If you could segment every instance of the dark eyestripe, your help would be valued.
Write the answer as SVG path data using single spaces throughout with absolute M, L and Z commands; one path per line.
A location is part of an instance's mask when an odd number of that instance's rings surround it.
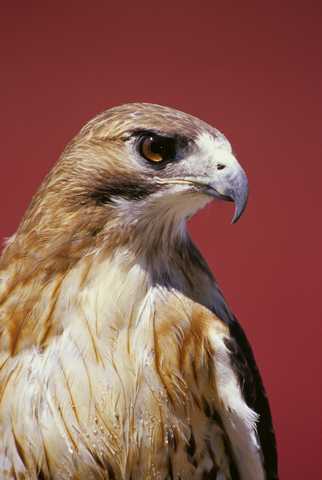
M 141 179 L 140 182 L 129 179 L 119 178 L 113 178 L 105 183 L 97 186 L 90 194 L 90 198 L 95 201 L 96 204 L 106 204 L 113 203 L 113 199 L 120 197 L 130 201 L 135 201 L 144 199 L 149 195 L 157 191 L 157 187 L 151 183 L 146 182 Z

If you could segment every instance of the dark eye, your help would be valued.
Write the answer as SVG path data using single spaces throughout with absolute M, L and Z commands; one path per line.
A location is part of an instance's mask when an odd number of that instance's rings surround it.
M 175 139 L 156 135 L 150 135 L 142 138 L 140 142 L 140 153 L 144 158 L 150 162 L 157 163 L 169 161 L 175 158 L 176 152 L 176 144 Z

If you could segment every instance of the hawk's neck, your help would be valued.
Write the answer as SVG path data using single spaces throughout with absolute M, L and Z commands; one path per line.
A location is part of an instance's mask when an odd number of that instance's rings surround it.
M 172 237 L 171 242 L 166 243 L 161 231 L 155 232 L 152 227 L 150 234 L 148 230 L 140 232 L 142 240 L 139 244 L 130 238 L 137 239 L 137 232 L 125 231 L 128 242 L 111 229 L 107 232 L 102 232 L 100 241 L 90 242 L 87 235 L 83 237 L 75 235 L 71 238 L 66 235 L 60 243 L 37 244 L 35 235 L 34 243 L 20 234 L 9 243 L 3 255 L 0 267 L 0 285 L 1 341 L 2 349 L 13 355 L 23 349 L 34 345 L 41 349 L 45 348 L 51 341 L 73 325 L 81 315 L 79 305 L 87 305 L 91 308 L 99 308 L 99 320 L 102 324 L 112 322 L 111 318 L 122 318 L 126 323 L 131 313 L 131 304 L 139 305 L 148 296 L 151 300 L 157 291 L 164 295 L 171 291 L 175 291 L 191 299 L 211 308 L 213 285 L 213 280 L 206 264 L 183 228 L 177 229 L 177 234 Z M 115 310 L 115 315 L 107 316 L 106 312 Z M 30 248 L 26 252 L 26 243 Z

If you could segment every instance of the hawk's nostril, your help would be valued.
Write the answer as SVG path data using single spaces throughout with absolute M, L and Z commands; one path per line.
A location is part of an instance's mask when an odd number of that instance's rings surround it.
M 226 165 L 219 163 L 216 165 L 217 169 L 218 170 L 222 170 L 227 167 L 226 166 Z

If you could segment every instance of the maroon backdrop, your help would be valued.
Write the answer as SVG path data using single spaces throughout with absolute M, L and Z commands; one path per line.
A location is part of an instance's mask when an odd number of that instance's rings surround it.
M 223 131 L 232 142 L 239 159 L 248 172 L 251 190 L 249 207 L 238 225 L 229 225 L 232 212 L 229 204 L 212 204 L 191 221 L 191 232 L 216 274 L 230 303 L 246 329 L 254 348 L 270 398 L 278 438 L 281 479 L 321 478 L 321 336 L 321 210 L 319 206 L 322 188 L 321 125 L 321 64 L 321 2 L 294 2 L 282 6 L 271 2 L 218 2 L 175 3 L 129 2 L 51 2 L 14 2 L 1 8 L 1 105 L 0 238 L 13 234 L 33 193 L 67 142 L 89 118 L 108 107 L 130 101 L 144 101 L 169 105 L 199 116 Z

